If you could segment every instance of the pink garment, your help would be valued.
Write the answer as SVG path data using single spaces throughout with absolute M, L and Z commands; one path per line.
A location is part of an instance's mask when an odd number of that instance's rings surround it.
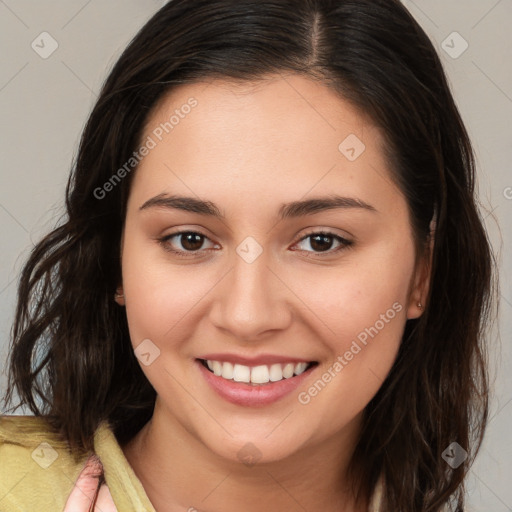
M 67 500 L 64 512 L 104 512 L 118 512 L 107 485 L 104 480 L 103 467 L 99 459 L 96 455 L 91 455 L 87 461 L 76 482 L 73 490 Z
M 73 490 L 67 500 L 64 512 L 118 512 L 108 487 L 105 483 L 102 463 L 96 455 L 91 455 L 88 459 L 75 484 Z M 382 492 L 382 479 L 380 477 L 370 503 L 369 512 L 378 512 L 380 508 Z

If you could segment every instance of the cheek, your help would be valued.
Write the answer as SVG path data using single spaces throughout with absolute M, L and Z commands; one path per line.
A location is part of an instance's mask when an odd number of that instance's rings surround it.
M 367 312 L 368 319 L 361 320 L 354 317 L 348 317 L 345 322 L 338 323 L 335 337 L 331 335 L 329 342 L 332 356 L 318 367 L 315 380 L 310 380 L 307 385 L 297 390 L 297 400 L 303 417 L 308 418 L 315 438 L 320 440 L 328 436 L 334 435 L 347 425 L 363 411 L 382 386 L 396 358 L 405 324 L 405 308 L 397 301 Z
M 193 265 L 173 265 L 168 262 L 166 252 L 157 246 L 149 249 L 135 240 L 127 239 L 123 253 L 123 284 L 126 300 L 126 310 L 132 343 L 136 346 L 142 339 L 150 338 L 158 344 L 164 342 L 167 346 L 174 339 L 180 339 L 179 333 L 184 329 L 190 316 L 196 314 L 197 306 L 206 295 L 211 287 L 211 280 L 201 278 Z
M 329 345 L 337 351 L 343 352 L 353 339 L 377 322 L 379 328 L 384 320 L 387 333 L 399 335 L 403 327 L 410 283 L 412 277 L 414 264 L 414 250 L 412 245 L 406 242 L 401 244 L 383 243 L 366 252 L 362 251 L 348 255 L 339 267 L 319 268 L 302 273 L 298 272 L 288 278 L 294 280 L 294 291 L 301 297 L 317 318 L 317 323 L 324 339 L 329 339 Z
M 306 409 L 311 416 L 317 418 L 320 430 L 330 430 L 349 421 L 365 407 L 381 387 L 395 360 L 401 341 L 406 320 L 406 308 L 409 285 L 413 270 L 414 253 L 412 245 L 390 246 L 379 251 L 379 257 L 362 257 L 331 276 L 329 282 L 314 289 L 323 291 L 308 295 L 313 308 L 321 312 L 322 322 L 330 329 L 322 328 L 324 345 L 328 346 L 331 357 L 318 370 L 317 380 L 308 387 L 300 390 L 298 400 Z

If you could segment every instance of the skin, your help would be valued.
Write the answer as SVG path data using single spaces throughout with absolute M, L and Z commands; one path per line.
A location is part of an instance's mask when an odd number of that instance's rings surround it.
M 366 510 L 368 503 L 355 504 L 349 491 L 346 470 L 360 431 L 363 410 L 380 388 L 395 359 L 407 318 L 420 317 L 427 292 L 428 273 L 425 259 L 417 258 L 406 200 L 393 181 L 382 151 L 383 136 L 368 118 L 322 84 L 296 75 L 275 75 L 257 84 L 235 84 L 219 81 L 183 85 L 172 91 L 149 117 L 143 140 L 192 96 L 199 104 L 142 160 L 133 179 L 122 242 L 122 275 L 117 302 L 125 306 L 133 349 L 148 338 L 161 352 L 149 366 L 140 365 L 158 394 L 153 419 L 122 449 L 158 512 L 185 510 L 217 512 L 247 511 L 310 510 L 357 512 Z M 231 404 L 216 394 L 201 376 L 194 359 L 212 351 L 245 355 L 278 354 L 320 363 L 300 388 L 272 405 L 256 408 Z M 358 334 L 373 325 L 397 302 L 402 309 L 306 406 L 298 402 L 298 392 L 306 390 L 348 350 Z M 332 195 L 361 199 L 376 209 L 337 208 L 279 221 L 278 210 L 283 203 Z M 161 194 L 177 194 L 214 202 L 225 216 L 223 220 L 200 214 L 158 207 L 139 209 L 146 201 Z M 165 249 L 158 239 L 183 229 L 205 235 L 203 246 L 191 256 L 180 258 Z M 307 235 L 325 230 L 353 241 L 352 246 L 336 251 L 340 244 L 333 237 L 329 252 L 322 252 Z M 351 133 L 363 141 L 366 149 L 355 161 L 349 161 L 338 149 L 339 144 Z M 250 235 L 264 248 L 262 254 L 250 264 L 237 254 L 236 247 Z M 256 446 L 261 457 L 255 466 L 242 464 L 237 454 L 248 442 Z M 166 242 L 168 248 L 185 251 L 191 246 L 178 236 Z
M 99 459 L 95 455 L 91 455 L 87 460 L 74 485 L 73 489 L 68 498 L 65 507 L 64 512 L 89 512 L 93 503 L 95 504 L 94 511 L 99 512 L 114 512 L 117 510 L 109 490 L 105 484 L 100 485 L 100 478 L 103 472 L 103 468 Z

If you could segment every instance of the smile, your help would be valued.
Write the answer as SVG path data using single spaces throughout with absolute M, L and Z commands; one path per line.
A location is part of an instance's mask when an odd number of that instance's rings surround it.
M 256 385 L 263 385 L 272 382 L 278 382 L 282 380 L 291 378 L 302 374 L 317 363 L 315 362 L 298 362 L 276 363 L 269 365 L 248 366 L 224 361 L 210 360 L 199 359 L 202 365 L 215 375 L 229 381 L 238 382 Z
M 235 361 L 243 358 L 228 356 L 232 361 L 224 361 L 224 357 L 201 359 L 195 359 L 196 366 L 208 387 L 218 396 L 234 405 L 249 407 L 261 407 L 269 405 L 291 395 L 309 379 L 319 365 L 316 361 L 309 362 L 297 360 L 288 362 L 283 358 L 268 357 L 260 358 L 251 361 L 247 360 L 245 365 Z M 281 359 L 283 362 L 278 362 L 274 359 Z

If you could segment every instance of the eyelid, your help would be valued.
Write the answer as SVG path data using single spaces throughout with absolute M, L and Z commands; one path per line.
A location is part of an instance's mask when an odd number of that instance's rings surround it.
M 330 237 L 335 239 L 339 241 L 340 246 L 334 249 L 330 249 L 326 251 L 314 252 L 316 251 L 307 251 L 301 250 L 299 251 L 314 255 L 314 257 L 325 255 L 326 256 L 335 254 L 341 251 L 341 250 L 350 248 L 354 244 L 354 240 L 348 238 L 335 232 L 330 229 L 322 228 L 312 228 L 305 233 L 302 233 L 298 239 L 292 244 L 292 247 L 305 240 L 313 235 L 322 235 Z
M 321 228 L 311 228 L 305 233 L 303 233 L 293 242 L 292 247 L 305 240 L 313 235 L 323 235 L 333 238 L 339 242 L 340 246 L 336 248 L 318 252 L 312 251 L 298 250 L 315 256 L 312 257 L 321 257 L 335 254 L 344 249 L 350 248 L 354 243 L 354 241 L 335 232 L 329 229 Z M 185 228 L 156 239 L 166 251 L 183 258 L 193 258 L 205 251 L 211 251 L 213 248 L 203 249 L 198 249 L 194 251 L 183 251 L 168 248 L 167 243 L 173 238 L 185 234 L 195 234 L 200 236 L 209 241 L 213 244 L 219 246 L 208 236 L 196 228 L 190 229 Z
M 348 242 L 352 242 L 355 241 L 354 237 L 347 232 L 346 235 L 336 232 L 333 228 L 319 227 L 313 227 L 311 228 L 306 228 L 306 231 L 301 233 L 298 237 L 294 243 L 301 241 L 309 236 L 317 234 L 322 234 L 334 237 L 340 238 Z
M 196 228 L 194 229 L 181 229 L 175 232 L 170 233 L 161 237 L 157 238 L 157 240 L 167 252 L 169 252 L 183 258 L 194 257 L 198 254 L 203 252 L 206 250 L 212 250 L 211 248 L 207 249 L 200 249 L 193 251 L 184 251 L 172 249 L 168 248 L 167 244 L 171 239 L 180 235 L 187 234 L 192 234 L 199 235 L 205 239 L 210 241 L 213 245 L 219 245 L 212 241 L 209 236 L 205 234 Z

